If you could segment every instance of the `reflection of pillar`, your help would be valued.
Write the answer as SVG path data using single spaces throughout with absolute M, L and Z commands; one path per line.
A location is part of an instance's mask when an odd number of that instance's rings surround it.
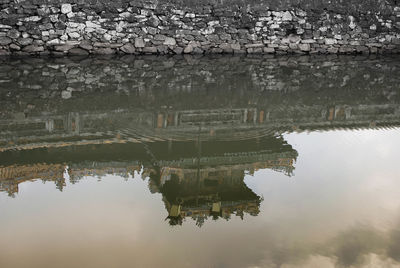
M 80 132 L 80 118 L 79 113 L 69 113 L 67 117 L 67 118 L 66 122 L 64 126 L 67 132 L 70 133 L 79 134 Z
M 209 135 L 211 136 L 215 136 L 215 130 L 214 129 L 210 129 Z
M 350 117 L 350 113 L 351 109 L 350 107 L 346 107 L 338 106 L 339 107 L 335 107 L 335 119 L 342 120 L 348 119 Z
M 257 109 L 254 109 L 253 114 L 253 123 L 255 124 L 257 121 Z
M 329 108 L 328 119 L 330 121 L 332 121 L 334 119 L 335 109 L 336 108 L 333 107 Z
M 177 126 L 178 126 L 178 112 L 175 112 L 174 125 Z
M 174 114 L 169 113 L 167 119 L 167 126 L 170 126 L 175 125 L 174 121 L 175 117 Z
M 164 117 L 163 128 L 166 128 L 168 124 L 168 115 L 167 113 Z
M 246 121 L 248 122 L 252 122 L 254 119 L 254 111 L 250 110 L 247 110 L 247 117 Z
M 243 122 L 246 123 L 247 121 L 248 111 L 246 108 L 244 111 Z
M 45 127 L 47 131 L 52 132 L 54 129 L 54 120 L 52 119 L 47 119 L 45 123 Z
M 336 107 L 335 108 L 335 114 L 334 118 L 336 119 L 340 119 L 339 120 L 343 118 L 344 116 L 344 109 L 342 107 L 338 106 Z
M 77 114 L 73 114 L 75 115 L 74 117 L 73 124 L 74 122 L 73 126 L 73 129 L 74 133 L 79 134 L 80 132 L 80 117 L 78 113 Z
M 157 128 L 162 128 L 163 126 L 163 120 L 164 122 L 163 118 L 163 114 L 161 113 L 159 113 L 157 117 Z
M 268 121 L 270 120 L 270 112 L 268 111 L 265 118 L 267 122 Z
M 345 110 L 345 117 L 346 121 L 348 119 L 350 119 L 351 115 L 351 107 L 346 107 Z
M 264 112 L 262 109 L 259 113 L 259 122 L 261 125 L 264 121 Z

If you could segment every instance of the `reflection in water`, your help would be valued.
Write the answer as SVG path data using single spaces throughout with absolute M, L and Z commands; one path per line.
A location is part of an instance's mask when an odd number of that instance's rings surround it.
M 243 218 L 243 213 L 248 213 L 254 216 L 258 214 L 261 198 L 246 186 L 244 182 L 245 174 L 251 174 L 260 169 L 271 169 L 282 172 L 290 176 L 293 171 L 297 152 L 280 137 L 267 136 L 254 139 L 235 141 L 202 141 L 199 134 L 197 140 L 182 142 L 171 141 L 167 142 L 112 144 L 78 146 L 74 148 L 53 148 L 10 151 L 3 152 L 4 158 L 17 164 L 0 168 L 0 190 L 8 192 L 8 196 L 14 196 L 18 191 L 18 185 L 23 182 L 40 179 L 44 182 L 53 180 L 58 190 L 62 191 L 65 185 L 65 177 L 68 176 L 70 182 L 75 183 L 88 176 L 103 176 L 107 174 L 117 174 L 124 177 L 134 176 L 135 172 L 142 172 L 142 178 L 150 177 L 149 189 L 153 193 L 162 192 L 166 208 L 170 214 L 170 224 L 181 223 L 182 218 L 187 217 L 197 218 L 199 227 L 209 215 L 216 219 L 220 216 L 227 220 L 233 212 Z M 171 208 L 179 208 L 179 213 L 172 215 Z M 219 209 L 211 211 L 213 205 L 218 204 Z
M 168 58 L 140 57 L 73 59 L 12 59 L 0 64 L 0 209 L 6 216 L 0 220 L 0 228 L 13 232 L 17 228 L 24 228 L 26 237 L 19 236 L 14 239 L 24 244 L 34 231 L 20 220 L 36 222 L 24 204 L 48 204 L 51 199 L 59 208 L 58 212 L 50 208 L 36 211 L 45 220 L 36 227 L 49 229 L 41 235 L 44 242 L 38 247 L 45 251 L 55 247 L 72 254 L 69 235 L 78 233 L 87 239 L 86 250 L 83 242 L 78 242 L 82 263 L 73 261 L 58 266 L 107 266 L 118 259 L 118 266 L 134 265 L 139 266 L 251 267 L 362 267 L 366 265 L 400 267 L 400 228 L 398 222 L 400 204 L 391 189 L 396 189 L 399 170 L 392 162 L 398 155 L 394 150 L 400 118 L 399 79 L 400 70 L 399 61 L 383 58 L 334 57 L 253 58 L 227 57 L 205 58 Z M 122 226 L 111 228 L 99 220 L 93 230 L 79 231 L 81 225 L 71 226 L 48 216 L 55 214 L 77 223 L 91 213 L 97 220 L 106 217 L 100 207 L 108 207 L 116 211 L 113 218 Z M 31 261 L 25 247 L 13 246 L 11 235 L 6 237 L 7 245 L 0 244 L 5 253 L 0 255 L 0 267 L 23 267 L 27 264 L 9 257 L 19 250 Z M 104 237 L 104 231 L 111 235 L 101 243 L 117 247 L 112 256 L 95 256 L 98 261 L 93 261 L 94 237 Z M 36 185 L 37 180 L 53 182 L 66 200 L 54 199 L 53 191 L 41 192 Z M 166 254 L 163 258 L 154 256 L 150 258 L 131 243 L 134 236 L 135 242 Z M 48 263 L 44 257 L 37 258 L 30 265 L 44 267 L 64 256 L 54 251 Z M 122 232 L 132 232 L 127 223 L 137 226 L 143 234 L 151 233 L 161 240 L 156 242 L 136 233 L 130 237 Z M 64 227 L 65 235 L 53 242 L 52 226 Z M 117 179 L 110 181 L 108 177 L 124 177 L 128 186 L 118 188 L 121 182 Z M 135 261 L 126 258 L 134 247 L 137 252 Z M 139 176 L 147 183 L 146 190 L 136 182 Z M 128 202 L 129 191 L 140 197 Z M 23 196 L 42 193 L 29 201 Z M 76 204 L 72 215 L 67 204 Z M 128 218 L 133 210 L 141 217 Z M 101 183 L 92 183 L 92 177 L 98 177 Z M 21 211 L 23 215 L 15 216 L 12 211 Z M 91 207 L 91 198 L 99 207 Z M 182 225 L 171 230 L 169 225 Z M 103 201 L 109 195 L 113 198 L 109 201 Z M 189 236 L 193 237 L 193 241 L 184 240 Z M 21 190 L 32 189 L 32 194 Z M 207 260 L 197 258 L 208 255 Z

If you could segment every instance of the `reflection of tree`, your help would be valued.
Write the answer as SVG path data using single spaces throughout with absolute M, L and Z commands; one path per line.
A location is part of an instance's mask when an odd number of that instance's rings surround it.
M 169 220 L 169 224 L 172 226 L 178 225 L 182 225 L 183 221 L 182 217 L 168 217 L 167 219 Z
M 204 216 L 198 216 L 196 219 L 196 226 L 200 227 L 200 228 L 204 225 L 206 217 Z
M 62 192 L 64 187 L 66 186 L 65 179 L 63 178 L 59 178 L 55 180 L 56 187 L 57 189 Z
M 171 176 L 170 180 L 166 181 L 162 187 L 162 192 L 163 194 L 170 203 L 177 204 L 178 200 L 178 199 L 184 191 L 182 186 L 183 185 L 179 183 L 179 178 L 176 174 L 172 174 L 169 176 Z

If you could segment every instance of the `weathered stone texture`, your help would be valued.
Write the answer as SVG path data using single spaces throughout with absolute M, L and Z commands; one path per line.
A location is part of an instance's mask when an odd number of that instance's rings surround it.
M 400 53 L 400 2 L 396 0 L 349 0 L 344 3 L 340 0 L 276 0 L 262 1 L 248 0 L 244 1 L 234 0 L 229 1 L 201 0 L 197 1 L 159 0 L 140 1 L 117 0 L 110 1 L 106 0 L 0 0 L 0 54 L 20 53 L 39 54 L 48 53 L 81 54 L 119 53 L 134 54 L 170 54 L 245 53 L 275 53 L 279 54 L 298 53 L 304 54 L 317 53 L 367 54 L 372 53 Z

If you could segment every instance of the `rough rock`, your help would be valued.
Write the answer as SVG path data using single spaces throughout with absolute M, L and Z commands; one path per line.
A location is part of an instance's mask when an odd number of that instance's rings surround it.
M 143 39 L 141 38 L 135 38 L 135 41 L 134 46 L 137 48 L 143 48 L 145 47 L 145 43 Z
M 72 96 L 72 92 L 68 90 L 63 90 L 61 93 L 61 98 L 64 99 L 70 99 Z
M 121 50 L 122 51 L 127 54 L 134 54 L 136 51 L 135 46 L 133 44 L 129 43 L 127 44 L 126 44 L 120 48 Z
M 116 51 L 111 48 L 98 48 L 92 51 L 94 52 L 92 53 L 96 54 L 107 55 L 114 54 Z
M 44 51 L 44 47 L 42 46 L 33 45 L 29 45 L 25 47 L 24 46 L 23 51 L 26 52 L 31 53 L 42 52 Z
M 62 45 L 54 46 L 54 50 L 57 51 L 63 52 L 67 52 L 71 49 L 74 48 L 74 45 L 70 45 L 64 44 L 66 45 Z
M 70 4 L 62 4 L 61 7 L 61 12 L 62 14 L 66 14 L 72 12 L 72 5 Z
M 0 49 L 9 53 L 18 53 L 18 47 L 27 54 L 37 54 L 36 50 L 31 47 L 25 50 L 27 46 L 40 47 L 41 52 L 62 55 L 74 48 L 81 48 L 89 53 L 164 54 L 242 53 L 276 53 L 280 54 L 293 53 L 400 53 L 400 8 L 397 1 L 370 1 L 360 4 L 361 0 L 331 0 L 328 7 L 327 1 L 294 0 L 259 2 L 246 2 L 246 8 L 238 8 L 239 0 L 234 0 L 229 4 L 207 0 L 202 1 L 201 8 L 189 1 L 172 1 L 160 0 L 136 1 L 120 0 L 116 1 L 50 0 L 15 1 L 7 0 L 0 0 Z
M 8 45 L 12 43 L 12 40 L 10 38 L 6 37 L 0 37 L 0 45 L 5 46 L 3 45 Z
M 68 49 L 68 53 L 72 55 L 89 55 L 89 52 L 88 51 L 81 48 L 73 48 L 69 50 Z
M 166 37 L 166 39 L 165 39 L 163 44 L 169 46 L 175 46 L 176 44 L 176 40 L 174 38 L 170 37 Z
M 189 45 L 186 46 L 183 51 L 185 54 L 188 54 L 193 52 L 193 46 L 189 44 Z

